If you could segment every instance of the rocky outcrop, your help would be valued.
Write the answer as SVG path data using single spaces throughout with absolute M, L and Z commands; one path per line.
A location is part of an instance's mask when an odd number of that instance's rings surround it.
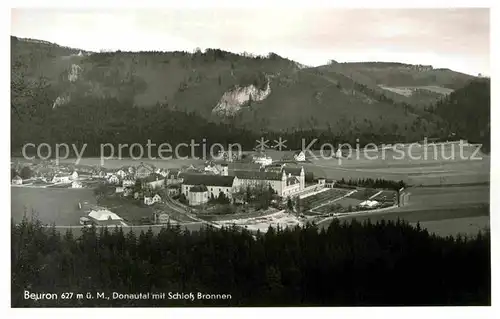
M 72 64 L 70 68 L 67 72 L 67 80 L 72 83 L 75 83 L 79 78 L 83 70 L 84 69 L 80 66 L 76 64 Z M 53 104 L 53 109 L 68 103 L 69 101 L 70 103 L 71 98 L 69 93 L 64 93 L 59 96 L 56 99 Z
M 228 117 L 236 115 L 242 108 L 251 105 L 252 102 L 258 102 L 263 100 L 267 98 L 271 92 L 270 83 L 269 77 L 265 90 L 261 90 L 254 85 L 244 86 L 246 87 L 237 86 L 229 91 L 225 92 L 218 103 L 212 111 L 212 113 L 222 117 Z
M 71 67 L 71 68 L 68 72 L 68 80 L 71 82 L 75 82 L 77 79 L 78 81 L 79 74 L 81 73 L 82 69 L 82 67 L 76 64 L 72 64 Z
M 60 96 L 54 101 L 53 105 L 53 109 L 54 109 L 59 106 L 63 105 L 69 102 L 70 100 L 70 96 L 68 95 L 64 95 L 66 96 Z

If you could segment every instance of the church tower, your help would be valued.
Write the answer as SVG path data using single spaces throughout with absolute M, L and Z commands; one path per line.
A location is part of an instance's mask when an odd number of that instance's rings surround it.
M 303 167 L 302 165 L 300 174 L 299 178 L 300 186 L 300 190 L 303 190 L 305 187 L 305 172 Z

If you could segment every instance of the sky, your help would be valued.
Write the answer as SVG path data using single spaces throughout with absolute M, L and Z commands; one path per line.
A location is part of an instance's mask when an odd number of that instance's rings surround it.
M 58 44 L 92 51 L 111 50 L 144 51 L 152 50 L 167 51 L 179 50 L 192 51 L 196 48 L 217 48 L 237 53 L 246 52 L 261 54 L 272 52 L 309 66 L 322 65 L 333 59 L 339 62 L 368 61 L 400 62 L 414 64 L 432 65 L 437 68 L 447 68 L 464 73 L 490 75 L 490 18 L 489 9 L 473 8 L 447 9 L 395 9 L 279 8 L 274 7 L 265 10 L 229 8 L 122 9 L 11 9 L 11 35 L 50 41 Z

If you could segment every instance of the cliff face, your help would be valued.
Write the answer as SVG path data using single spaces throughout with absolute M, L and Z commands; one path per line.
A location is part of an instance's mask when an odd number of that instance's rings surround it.
M 83 69 L 80 65 L 76 64 L 72 64 L 68 70 L 67 71 L 67 79 L 70 83 L 74 83 L 79 79 Z M 71 96 L 69 92 L 63 92 L 62 94 L 57 97 L 53 104 L 53 109 L 68 103 L 71 101 Z
M 262 90 L 253 85 L 245 86 L 246 87 L 237 86 L 229 91 L 225 92 L 218 103 L 212 111 L 212 113 L 222 117 L 228 117 L 236 115 L 243 107 L 250 106 L 252 102 L 257 102 L 262 101 L 270 95 L 271 91 L 269 78 L 267 84 L 266 89 Z

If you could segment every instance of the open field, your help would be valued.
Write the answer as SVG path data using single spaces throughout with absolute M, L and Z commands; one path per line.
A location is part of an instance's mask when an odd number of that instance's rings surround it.
M 426 90 L 431 92 L 440 94 L 445 95 L 449 94 L 455 90 L 447 88 L 446 87 L 434 86 L 416 86 L 394 87 L 390 87 L 382 85 L 379 85 L 380 88 L 408 97 L 412 95 L 413 94 L 415 90 Z
M 380 191 L 376 189 L 367 188 L 363 189 L 360 189 L 357 191 L 353 193 L 346 197 L 349 198 L 363 200 L 363 201 L 368 199 L 379 192 Z
M 124 219 L 125 222 L 132 225 L 140 223 L 141 218 L 151 218 L 154 211 L 152 207 L 146 205 L 139 201 L 128 198 L 124 198 L 118 195 L 112 196 L 107 196 L 99 200 L 99 205 L 105 207 L 119 216 Z
M 454 151 L 455 159 L 443 159 L 439 149 L 436 154 L 431 146 L 426 150 L 415 148 L 411 153 L 414 158 L 419 156 L 423 159 L 413 159 L 408 156 L 398 160 L 400 155 L 391 150 L 368 153 L 373 159 L 365 158 L 362 152 L 360 156 L 342 160 L 321 158 L 315 159 L 303 165 L 306 170 L 314 172 L 314 176 L 322 176 L 334 179 L 382 178 L 392 180 L 402 180 L 411 185 L 433 185 L 475 183 L 488 183 L 490 179 L 490 157 L 483 154 L 481 160 L 470 160 L 474 150 L 463 151 L 464 159 L 460 159 L 460 152 L 457 145 Z M 451 145 L 445 147 L 446 157 L 451 157 L 448 152 L 453 150 Z
M 395 202 L 397 196 L 395 191 L 390 191 L 384 190 L 375 196 L 370 199 L 375 200 L 381 202 Z
M 346 208 L 350 206 L 354 208 L 355 207 L 359 205 L 359 204 L 363 202 L 364 201 L 359 199 L 346 197 L 347 198 L 343 198 L 335 202 L 335 204 L 341 205 L 341 206 Z
M 484 204 L 489 204 L 490 196 L 490 189 L 489 185 L 479 185 L 475 186 L 454 186 L 432 187 L 421 187 L 409 188 L 405 191 L 410 194 L 409 203 L 406 205 L 397 209 L 399 211 L 409 211 L 430 210 L 444 208 L 461 208 L 471 206 L 476 206 Z
M 469 236 L 473 236 L 477 235 L 479 231 L 485 231 L 486 229 L 490 229 L 490 220 L 489 216 L 477 216 L 475 217 L 467 217 L 443 220 L 439 220 L 422 222 L 420 224 L 421 227 L 426 229 L 430 232 L 441 236 L 445 236 L 461 234 Z M 411 223 L 414 225 L 416 223 Z
M 489 185 L 483 185 L 481 186 L 457 186 L 435 187 L 418 187 L 406 189 L 410 194 L 409 201 L 407 205 L 386 211 L 375 213 L 366 212 L 357 214 L 354 216 L 344 216 L 339 219 L 349 221 L 355 219 L 359 221 L 369 219 L 373 222 L 384 220 L 397 220 L 398 218 L 413 223 L 420 222 L 422 227 L 429 227 L 429 231 L 434 231 L 441 235 L 456 234 L 460 232 L 470 233 L 479 228 L 483 228 L 489 225 Z M 327 227 L 330 221 L 322 222 L 321 227 Z M 469 220 L 473 217 L 473 223 Z
M 315 208 L 319 205 L 335 200 L 347 194 L 353 190 L 341 189 L 330 189 L 323 192 L 319 193 L 315 195 L 309 196 L 303 199 L 303 204 L 311 208 Z
M 92 190 L 86 189 L 69 189 L 47 188 L 11 187 L 11 216 L 14 222 L 20 222 L 26 212 L 27 217 L 31 216 L 32 212 L 36 212 L 36 216 L 42 223 L 47 224 L 55 223 L 57 225 L 79 225 L 79 218 L 86 214 L 77 207 L 79 202 L 87 202 L 91 204 L 96 204 L 94 195 Z

